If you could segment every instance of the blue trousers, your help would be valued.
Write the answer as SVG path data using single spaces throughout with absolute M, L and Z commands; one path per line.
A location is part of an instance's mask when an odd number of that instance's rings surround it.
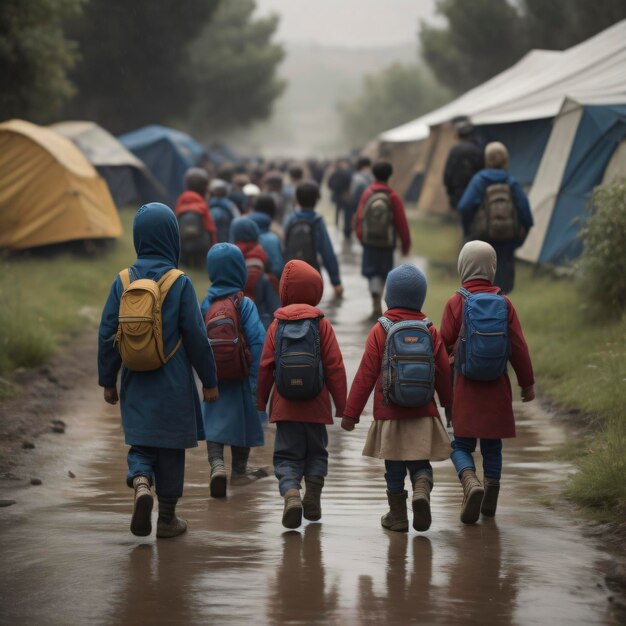
M 155 490 L 158 496 L 169 498 L 180 498 L 183 493 L 185 462 L 185 449 L 175 449 L 141 446 L 131 446 L 128 453 L 128 463 L 127 486 L 132 487 L 134 478 L 138 476 L 147 476 L 155 486 Z
M 480 448 L 483 459 L 483 463 L 484 477 L 499 480 L 502 472 L 502 439 L 480 439 Z M 477 438 L 471 438 L 455 437 L 452 443 L 452 449 L 451 458 L 459 477 L 465 469 L 471 469 L 475 471 L 475 466 L 472 454 L 475 450 L 477 443 Z
M 432 484 L 433 478 L 433 474 L 432 467 L 429 461 L 425 460 L 413 461 L 401 461 L 385 460 L 385 478 L 389 493 L 394 494 L 398 494 L 403 493 L 406 475 L 408 474 L 413 483 L 419 475 L 426 475 Z
M 276 435 L 273 459 L 275 474 L 279 482 L 279 490 L 283 497 L 289 489 L 301 489 L 301 481 L 304 476 L 317 476 L 326 477 L 328 468 L 328 453 L 327 449 L 328 439 L 326 426 L 322 424 L 297 422 L 279 421 L 276 425 Z

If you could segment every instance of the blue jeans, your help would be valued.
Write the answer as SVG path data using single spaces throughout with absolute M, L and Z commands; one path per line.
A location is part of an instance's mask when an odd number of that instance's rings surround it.
M 138 476 L 146 476 L 155 486 L 155 490 L 158 496 L 169 498 L 180 498 L 183 493 L 185 462 L 185 449 L 175 449 L 141 446 L 130 446 L 127 460 L 128 464 L 127 485 L 132 488 L 134 478 Z
M 297 422 L 279 421 L 276 425 L 276 433 L 274 455 L 273 459 L 275 474 L 279 481 L 280 494 L 284 496 L 289 489 L 301 489 L 301 481 L 304 476 L 326 476 L 328 467 L 328 453 L 327 449 L 328 439 L 326 426 L 322 424 Z
M 480 448 L 483 459 L 483 463 L 484 477 L 499 480 L 502 472 L 502 439 L 480 439 Z M 451 444 L 453 450 L 451 454 L 451 459 L 460 478 L 463 471 L 467 469 L 471 469 L 475 472 L 475 466 L 472 455 L 475 450 L 477 442 L 476 438 L 455 437 Z
M 404 487 L 406 475 L 408 474 L 413 483 L 419 475 L 427 475 L 432 485 L 433 479 L 433 474 L 432 467 L 429 461 L 425 460 L 411 461 L 401 461 L 385 460 L 385 478 L 389 493 L 394 494 L 400 494 L 404 492 Z

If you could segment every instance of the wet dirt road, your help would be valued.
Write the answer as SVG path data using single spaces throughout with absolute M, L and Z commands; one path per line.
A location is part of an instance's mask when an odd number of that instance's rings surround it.
M 617 624 L 603 577 L 609 558 L 570 519 L 545 507 L 544 500 L 556 494 L 572 466 L 554 460 L 553 450 L 563 441 L 566 432 L 536 406 L 517 406 L 519 438 L 505 443 L 505 472 L 498 518 L 467 527 L 458 520 L 462 492 L 449 462 L 435 464 L 432 528 L 426 533 L 397 534 L 381 530 L 379 520 L 386 507 L 382 462 L 360 456 L 371 414 L 369 410 L 354 433 L 343 432 L 337 423 L 330 431 L 330 469 L 323 497 L 322 523 L 306 523 L 299 531 L 286 532 L 280 522 L 282 504 L 274 477 L 232 491 L 225 502 L 208 499 L 208 467 L 203 446 L 188 453 L 185 496 L 178 509 L 189 522 L 189 533 L 172 541 L 134 538 L 128 530 L 132 492 L 124 486 L 125 452 L 117 409 L 105 406 L 95 384 L 72 392 L 66 415 L 68 435 L 43 437 L 22 472 L 45 471 L 44 486 L 10 489 L 5 480 L 1 497 L 17 499 L 17 504 L 0 511 L 0 624 L 377 624 L 508 625 Z M 340 306 L 325 300 L 323 307 L 335 326 L 351 381 L 370 325 L 368 293 L 355 261 L 344 269 L 346 300 Z M 267 427 L 267 448 L 252 452 L 255 464 L 270 464 L 274 427 Z

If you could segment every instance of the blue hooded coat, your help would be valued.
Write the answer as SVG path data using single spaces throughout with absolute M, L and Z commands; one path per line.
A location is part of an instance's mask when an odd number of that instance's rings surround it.
M 262 419 L 256 408 L 257 375 L 265 337 L 265 330 L 253 302 L 245 296 L 240 304 L 241 324 L 252 358 L 249 378 L 239 381 L 219 381 L 219 400 L 212 404 L 204 403 L 202 413 L 206 440 L 231 445 L 245 447 L 256 447 L 264 445 L 264 437 Z M 242 291 L 247 278 L 247 271 L 243 255 L 237 247 L 231 244 L 223 243 L 212 247 L 207 256 L 207 267 L 211 285 L 201 307 L 203 316 L 215 300 Z
M 99 384 L 104 387 L 116 386 L 118 373 L 121 368 L 121 412 L 126 444 L 132 445 L 182 449 L 196 447 L 198 439 L 203 437 L 200 402 L 192 370 L 193 365 L 204 387 L 213 389 L 217 384 L 215 363 L 191 280 L 185 275 L 176 280 L 163 303 L 162 320 L 164 351 L 169 354 L 182 334 L 182 345 L 170 360 L 159 369 L 147 372 L 132 372 L 123 367 L 119 352 L 113 344 L 118 325 L 118 313 L 123 287 L 119 276 L 115 278 L 103 311 L 99 331 L 98 363 Z M 137 259 L 130 270 L 134 279 L 145 278 L 157 281 L 169 270 L 177 267 L 180 249 L 180 242 L 176 217 L 169 207 L 156 202 L 140 207 L 133 224 L 133 236 Z
M 270 272 L 278 278 L 281 277 L 284 266 L 284 262 L 280 238 L 274 233 L 270 231 L 271 222 L 272 220 L 270 216 L 261 212 L 252 212 L 247 216 L 256 223 L 260 231 L 259 239 L 258 240 L 268 257 L 270 268 Z

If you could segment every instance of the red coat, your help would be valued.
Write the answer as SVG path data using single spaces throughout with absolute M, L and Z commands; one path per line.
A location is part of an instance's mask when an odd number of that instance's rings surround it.
M 386 339 L 386 334 L 380 323 L 376 323 L 370 332 L 366 342 L 365 351 L 351 388 L 344 414 L 357 423 L 373 388 L 375 388 L 373 417 L 378 420 L 403 419 L 440 416 L 434 398 L 429 404 L 419 407 L 403 407 L 390 403 L 388 407 L 383 405 L 381 366 Z M 435 388 L 442 406 L 452 406 L 452 388 L 449 362 L 443 341 L 433 324 L 430 329 L 433 341 L 436 372 L 435 377 Z M 415 319 L 424 320 L 426 316 L 421 312 L 404 308 L 392 308 L 384 314 L 393 322 Z
M 402 244 L 402 251 L 404 255 L 408 255 L 411 248 L 411 239 L 410 232 L 403 203 L 398 195 L 387 184 L 375 182 L 365 189 L 361 197 L 356 216 L 355 229 L 358 239 L 362 242 L 362 225 L 363 211 L 365 203 L 369 197 L 378 191 L 383 191 L 389 194 L 392 206 L 395 227 Z
M 456 371 L 454 385 L 453 418 L 454 435 L 461 437 L 496 439 L 515 437 L 515 423 L 512 405 L 512 392 L 508 372 L 495 381 L 477 381 L 465 378 Z M 534 384 L 533 370 L 528 349 L 517 314 L 512 303 L 506 298 L 509 310 L 509 335 L 511 346 L 510 362 L 516 374 L 519 387 L 527 387 Z M 452 363 L 454 359 L 454 353 L 462 322 L 464 301 L 461 295 L 455 294 L 448 302 L 444 311 L 440 331 Z M 473 293 L 485 292 L 498 294 L 499 288 L 484 280 L 473 280 L 463 284 L 464 288 Z
M 175 209 L 175 215 L 178 216 L 186 212 L 195 212 L 202 216 L 204 230 L 210 234 L 212 243 L 217 243 L 217 232 L 215 224 L 206 201 L 200 194 L 192 191 L 184 191 L 178 199 Z

